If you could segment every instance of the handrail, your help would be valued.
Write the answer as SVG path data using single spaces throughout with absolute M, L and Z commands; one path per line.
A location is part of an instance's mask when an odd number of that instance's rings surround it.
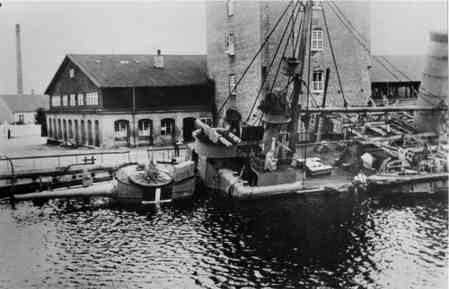
M 48 158 L 67 157 L 82 156 L 99 155 L 112 154 L 110 155 L 117 154 L 126 154 L 130 153 L 130 149 L 125 151 L 121 151 L 101 152 L 79 153 L 59 154 L 40 155 L 34 156 L 27 156 L 13 157 L 9 157 L 9 159 L 14 160 L 35 159 Z

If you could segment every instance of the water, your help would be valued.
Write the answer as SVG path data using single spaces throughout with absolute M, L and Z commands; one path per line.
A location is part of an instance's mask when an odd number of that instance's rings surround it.
M 21 203 L 14 209 L 7 205 L 0 205 L 0 288 L 396 288 L 447 288 L 448 236 L 448 212 L 446 200 L 403 200 L 383 202 L 331 199 L 307 199 L 296 197 L 248 203 L 242 203 L 207 199 L 179 205 L 170 204 L 144 211 L 126 210 L 109 206 L 71 202 L 54 201 L 41 207 L 34 206 L 30 203 Z

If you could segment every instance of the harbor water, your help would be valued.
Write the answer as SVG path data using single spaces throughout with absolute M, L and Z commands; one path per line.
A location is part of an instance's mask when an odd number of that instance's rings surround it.
M 142 210 L 122 208 L 100 202 L 54 201 L 38 206 L 28 202 L 17 204 L 15 208 L 6 204 L 0 205 L 0 288 L 18 289 L 31 288 L 447 288 L 448 238 L 448 215 L 447 200 L 402 198 L 397 200 L 379 201 L 354 199 L 290 197 L 256 202 L 235 202 L 213 199 L 201 199 L 181 204 L 167 204 Z

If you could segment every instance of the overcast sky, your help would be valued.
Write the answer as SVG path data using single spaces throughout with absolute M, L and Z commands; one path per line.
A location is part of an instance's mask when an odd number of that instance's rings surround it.
M 121 53 L 152 54 L 160 47 L 166 54 L 202 54 L 206 52 L 205 27 L 205 10 L 203 1 L 177 1 L 113 2 L 109 1 L 95 2 L 91 1 L 73 2 L 64 1 L 64 3 L 36 1 L 31 2 L 5 1 L 0 0 L 3 4 L 0 9 L 0 94 L 16 92 L 15 38 L 14 24 L 20 23 L 22 31 L 22 45 L 24 90 L 27 94 L 32 89 L 42 94 L 66 53 L 103 53 L 108 54 Z M 429 0 L 401 1 L 372 0 L 371 11 L 371 46 L 373 54 L 425 54 L 428 43 L 428 31 L 433 30 L 447 31 L 447 0 Z

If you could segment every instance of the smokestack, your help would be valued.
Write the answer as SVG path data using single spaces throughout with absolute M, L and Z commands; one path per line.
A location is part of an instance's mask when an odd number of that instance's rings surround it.
M 430 32 L 430 44 L 427 55 L 427 59 L 417 100 L 417 106 L 437 106 L 441 104 L 448 105 L 448 34 L 439 32 Z M 447 130 L 445 120 L 444 114 L 448 112 L 415 112 L 415 126 L 419 132 L 428 132 L 441 133 Z
M 21 45 L 20 26 L 20 24 L 16 24 L 16 47 L 17 67 L 17 94 L 22 95 L 23 93 L 23 88 L 22 69 L 22 64 Z

